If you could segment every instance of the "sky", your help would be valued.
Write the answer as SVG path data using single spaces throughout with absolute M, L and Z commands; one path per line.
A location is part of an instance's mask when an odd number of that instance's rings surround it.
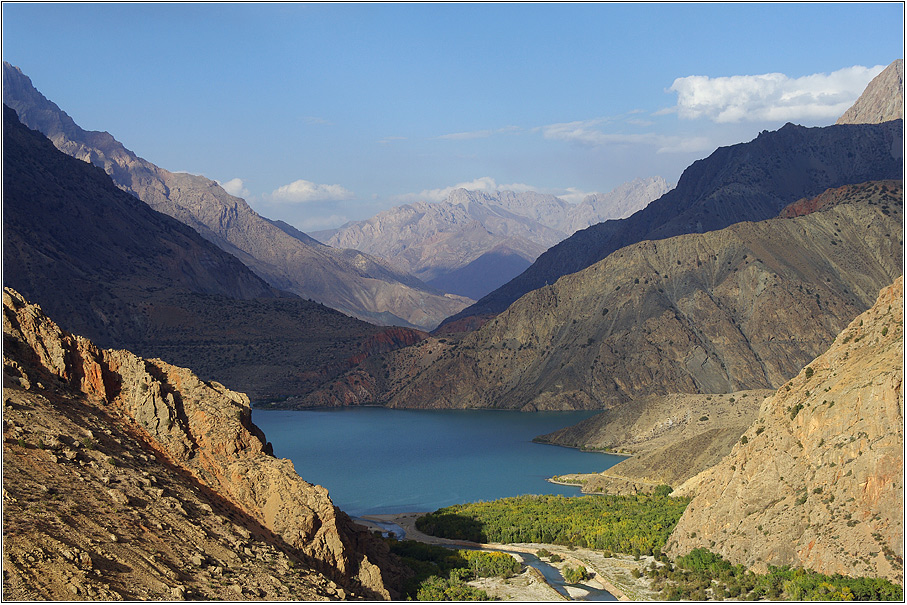
M 108 131 L 133 152 L 165 169 L 200 174 L 217 181 L 266 217 L 284 220 L 307 232 L 332 228 L 403 203 L 442 201 L 451 188 L 535 190 L 578 202 L 589 193 L 606 192 L 629 180 L 657 175 L 675 183 L 686 166 L 723 146 L 744 142 L 789 122 L 810 126 L 832 125 L 880 70 L 904 54 L 904 6 L 900 3 L 618 3 L 542 4 L 500 3 L 349 4 L 21 3 L 2 4 L 2 59 L 22 69 L 34 86 L 86 129 Z

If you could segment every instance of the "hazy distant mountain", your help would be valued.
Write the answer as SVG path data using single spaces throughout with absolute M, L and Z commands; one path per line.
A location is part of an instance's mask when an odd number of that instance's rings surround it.
M 659 176 L 623 184 L 609 193 L 587 196 L 580 204 L 570 204 L 557 197 L 533 192 L 454 190 L 443 203 L 421 202 L 394 207 L 367 220 L 348 223 L 340 228 L 312 233 L 314 237 L 329 245 L 352 248 L 387 259 L 404 270 L 448 292 L 459 294 L 469 291 L 475 296 L 482 296 L 516 276 L 544 251 L 578 230 L 607 219 L 628 216 L 669 190 L 669 185 Z M 469 267 L 475 262 L 480 262 L 482 274 Z M 524 259 L 526 264 L 515 262 L 514 255 Z M 504 261 L 500 266 L 494 263 L 495 258 Z
M 675 393 L 727 393 L 745 389 L 777 388 L 823 351 L 850 320 L 871 305 L 879 288 L 901 275 L 903 259 L 903 187 L 899 180 L 864 186 L 859 196 L 842 195 L 840 204 L 826 204 L 822 210 L 794 218 L 738 223 L 722 230 L 637 243 L 619 250 L 594 265 L 526 295 L 476 331 L 457 338 L 432 339 L 372 361 L 309 397 L 307 402 L 321 405 L 342 402 L 384 403 L 392 407 L 435 408 L 493 408 L 535 410 L 611 408 L 642 397 Z M 338 398 L 351 391 L 357 396 Z
M 857 101 L 837 120 L 836 124 L 852 124 L 877 123 L 904 118 L 904 59 L 897 59 L 871 81 Z
M 788 124 L 778 131 L 762 133 L 752 141 L 718 149 L 707 158 L 694 163 L 685 170 L 675 188 L 628 218 L 600 223 L 578 232 L 541 255 L 530 268 L 508 283 L 444 322 L 448 324 L 468 317 L 496 315 L 524 294 L 554 282 L 562 276 L 579 271 L 601 260 L 619 248 L 644 240 L 655 240 L 686 233 L 703 233 L 743 221 L 763 220 L 775 216 L 786 205 L 800 198 L 814 196 L 831 187 L 880 179 L 901 179 L 903 175 L 903 121 L 893 121 L 880 124 L 840 125 L 821 128 L 809 128 Z
M 419 341 L 423 334 L 403 328 L 381 328 L 352 318 L 324 306 L 275 290 L 235 258 L 184 224 L 153 209 L 134 196 L 117 188 L 101 169 L 63 154 L 43 135 L 22 125 L 11 108 L 4 107 L 3 140 L 3 285 L 12 287 L 53 314 L 63 328 L 90 338 L 100 346 L 131 349 L 141 355 L 189 366 L 206 380 L 213 379 L 258 398 L 302 393 L 351 367 L 353 357 Z
M 195 229 L 204 237 L 237 257 L 271 285 L 320 302 L 354 316 L 384 324 L 409 325 L 430 328 L 469 302 L 459 298 L 447 296 L 381 260 L 352 250 L 336 250 L 288 232 L 254 212 L 244 200 L 230 195 L 215 182 L 200 176 L 169 172 L 135 155 L 106 132 L 83 131 L 68 115 L 38 92 L 20 70 L 4 62 L 3 69 L 3 102 L 15 109 L 23 123 L 44 133 L 63 152 L 103 168 L 120 188 L 134 194 L 153 208 L 171 216 Z

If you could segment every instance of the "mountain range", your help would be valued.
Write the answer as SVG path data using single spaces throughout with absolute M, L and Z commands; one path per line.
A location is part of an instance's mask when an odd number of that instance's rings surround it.
M 851 124 L 812 128 L 788 124 L 774 132 L 765 131 L 752 141 L 718 149 L 707 158 L 695 162 L 683 172 L 676 187 L 628 218 L 603 222 L 580 231 L 546 251 L 523 273 L 444 322 L 442 328 L 452 332 L 460 322 L 470 327 L 477 325 L 475 318 L 487 318 L 500 313 L 527 292 L 553 284 L 558 278 L 581 270 L 603 259 L 618 249 L 645 240 L 657 240 L 677 235 L 713 231 L 741 221 L 757 221 L 774 217 L 787 205 L 801 198 L 814 196 L 831 187 L 882 179 L 901 179 L 903 175 L 903 121 L 897 120 L 876 124 Z
M 85 131 L 55 104 L 45 98 L 19 69 L 3 62 L 3 102 L 15 110 L 24 124 L 43 133 L 63 152 L 103 168 L 119 187 L 133 194 L 153 208 L 186 224 L 222 249 L 236 257 L 272 286 L 324 304 L 353 316 L 384 325 L 414 326 L 429 329 L 470 302 L 463 298 L 445 294 L 382 260 L 354 250 L 333 248 L 321 244 L 294 229 L 270 221 L 259 215 L 242 199 L 229 194 L 215 182 L 201 176 L 167 171 L 137 156 L 106 132 Z
M 238 260 L 175 219 L 158 212 L 134 196 L 116 187 L 104 170 L 61 153 L 44 135 L 21 124 L 13 110 L 4 106 L 3 141 L 3 265 L 4 283 L 45 307 L 65 329 L 90 337 L 102 346 L 131 349 L 141 355 L 191 366 L 201 375 L 243 390 L 256 398 L 299 394 L 350 368 L 354 357 L 417 341 L 425 335 L 407 328 L 382 328 L 349 317 L 324 306 L 277 290 L 263 281 Z
M 461 338 L 435 338 L 366 362 L 346 376 L 290 405 L 384 404 L 391 407 L 488 408 L 539 410 L 611 408 L 646 395 L 677 393 L 726 393 L 744 389 L 777 388 L 825 349 L 848 321 L 870 306 L 878 290 L 901 274 L 903 259 L 903 188 L 900 181 L 881 181 L 839 190 L 838 202 L 804 216 L 738 223 L 721 230 L 638 243 L 621 249 L 588 268 L 528 294 L 479 329 Z
M 348 223 L 337 229 L 315 232 L 311 235 L 331 246 L 354 248 L 386 259 L 429 284 L 448 292 L 478 299 L 522 272 L 544 251 L 578 230 L 607 219 L 628 216 L 669 190 L 670 186 L 659 176 L 625 183 L 606 194 L 588 195 L 580 204 L 571 204 L 555 196 L 529 192 L 498 191 L 489 192 L 454 189 L 442 203 L 421 202 L 394 207 L 367 220 Z

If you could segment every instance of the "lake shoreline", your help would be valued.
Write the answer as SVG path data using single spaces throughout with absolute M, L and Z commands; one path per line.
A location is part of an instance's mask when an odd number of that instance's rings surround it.
M 633 568 L 641 570 L 651 561 L 653 557 L 642 557 L 637 562 L 631 557 L 604 557 L 601 553 L 583 548 L 571 548 L 555 545 L 530 543 L 490 544 L 441 538 L 425 534 L 416 528 L 416 520 L 428 512 L 407 512 L 409 513 L 365 515 L 358 517 L 357 521 L 373 529 L 384 531 L 387 530 L 373 522 L 390 523 L 395 524 L 402 528 L 407 539 L 429 544 L 495 551 L 503 550 L 533 554 L 543 548 L 560 555 L 564 560 L 564 564 L 582 565 L 596 574 L 588 583 L 609 592 L 620 601 L 645 601 L 658 600 L 658 594 L 649 588 L 645 577 L 633 578 L 631 572 Z

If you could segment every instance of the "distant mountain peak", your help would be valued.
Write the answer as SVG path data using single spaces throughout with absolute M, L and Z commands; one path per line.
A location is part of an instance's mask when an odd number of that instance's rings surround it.
M 836 124 L 855 124 L 878 123 L 904 118 L 904 59 L 897 59 L 871 81 L 857 101 L 837 120 Z

